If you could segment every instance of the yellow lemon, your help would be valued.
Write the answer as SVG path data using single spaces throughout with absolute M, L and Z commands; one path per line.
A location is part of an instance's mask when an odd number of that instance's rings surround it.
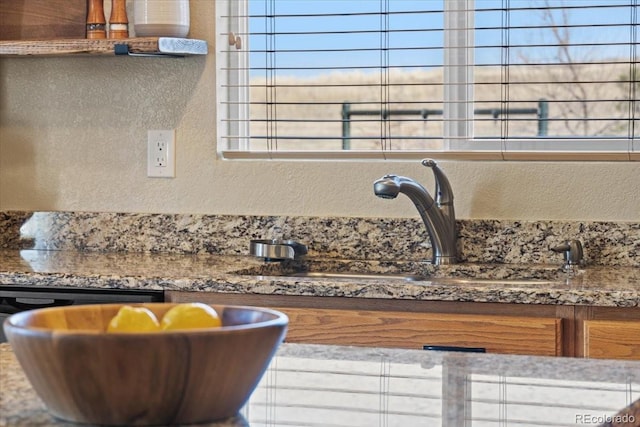
M 107 328 L 107 332 L 151 332 L 160 330 L 160 325 L 154 313 L 147 308 L 143 307 L 123 306 L 111 320 Z
M 164 315 L 161 322 L 161 328 L 164 330 L 174 330 L 187 329 L 204 328 L 221 327 L 221 321 L 215 309 L 210 306 L 203 303 L 183 303 L 175 306 L 168 310 Z

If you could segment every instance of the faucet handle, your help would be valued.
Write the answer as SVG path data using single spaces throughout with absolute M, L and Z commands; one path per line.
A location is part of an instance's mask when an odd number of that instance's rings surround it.
M 420 163 L 424 166 L 431 168 L 433 172 L 435 180 L 435 201 L 438 206 L 453 206 L 453 192 L 448 179 L 443 171 L 437 166 L 437 162 L 432 159 L 423 159 Z
M 582 262 L 584 253 L 582 243 L 578 240 L 571 240 L 555 247 L 550 248 L 551 251 L 559 253 L 563 253 L 565 264 L 564 269 L 569 268 Z

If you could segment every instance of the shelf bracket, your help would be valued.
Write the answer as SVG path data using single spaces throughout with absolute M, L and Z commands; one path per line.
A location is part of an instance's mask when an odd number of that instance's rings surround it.
M 127 44 L 120 44 L 116 43 L 115 45 L 114 43 L 114 53 L 116 56 L 121 55 L 129 55 L 129 48 Z
M 159 53 L 133 53 L 129 51 L 129 46 L 123 43 L 119 44 L 117 42 L 114 46 L 114 52 L 116 56 L 125 56 L 123 55 L 134 57 L 165 57 L 182 58 L 187 55 L 168 53 L 157 52 Z
M 158 40 L 158 51 L 154 52 L 134 53 L 130 52 L 128 43 L 114 43 L 114 51 L 115 55 L 121 55 L 145 57 L 174 57 L 181 58 L 192 55 L 205 55 L 208 51 L 206 42 L 202 40 L 186 39 L 178 38 L 160 37 Z

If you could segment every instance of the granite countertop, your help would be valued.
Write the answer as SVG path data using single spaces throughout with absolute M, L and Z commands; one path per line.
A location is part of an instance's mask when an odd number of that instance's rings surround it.
M 574 425 L 640 426 L 640 362 L 517 356 L 293 344 L 283 344 L 247 404 L 236 417 L 208 425 L 222 427 L 275 426 L 294 425 L 298 426 L 323 425 L 375 426 L 452 425 L 495 423 L 506 426 L 515 421 L 529 425 L 567 426 Z M 67 426 L 78 425 L 54 419 L 31 387 L 8 344 L 0 344 L 0 426 Z
M 349 261 L 311 259 L 300 263 L 266 263 L 257 258 L 239 255 L 180 254 L 27 250 L 7 250 L 0 250 L 0 285 L 169 290 L 280 295 L 294 295 L 397 299 L 569 305 L 640 307 L 640 269 L 635 267 L 587 267 L 570 276 L 560 270 L 558 265 L 530 264 L 462 264 L 436 267 L 426 263 L 413 262 Z M 381 273 L 409 273 L 429 276 L 425 280 L 409 281 L 385 279 L 327 279 L 291 277 L 290 273 L 300 269 L 331 271 L 363 271 Z M 450 277 L 467 278 L 465 283 L 450 282 Z M 513 279 L 527 279 L 524 283 Z

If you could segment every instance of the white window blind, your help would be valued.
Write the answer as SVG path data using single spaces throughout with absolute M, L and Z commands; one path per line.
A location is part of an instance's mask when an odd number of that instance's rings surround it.
M 219 146 L 225 157 L 346 157 L 412 158 L 429 153 L 477 153 L 478 158 L 509 158 L 508 153 L 547 154 L 551 152 L 566 153 L 610 153 L 612 159 L 628 159 L 640 152 L 637 93 L 637 35 L 639 0 L 311 0 L 236 0 L 217 2 L 218 99 Z

